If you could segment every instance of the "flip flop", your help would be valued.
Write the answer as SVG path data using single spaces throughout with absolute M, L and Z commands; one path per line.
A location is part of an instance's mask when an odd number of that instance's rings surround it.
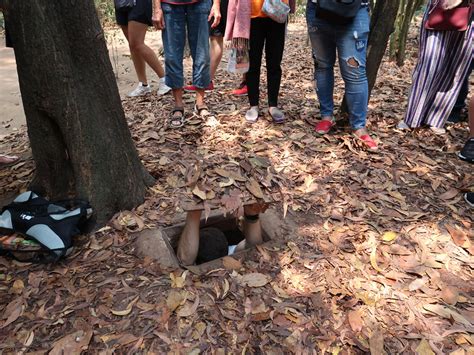
M 363 142 L 367 148 L 371 151 L 375 151 L 378 150 L 378 146 L 376 142 L 369 136 L 371 135 L 366 134 L 359 136 L 358 137 L 355 133 L 354 136 L 355 137 Z
M 172 111 L 168 120 L 168 126 L 173 129 L 176 129 L 181 127 L 184 126 L 185 117 L 184 116 L 184 108 L 182 107 L 174 107 Z

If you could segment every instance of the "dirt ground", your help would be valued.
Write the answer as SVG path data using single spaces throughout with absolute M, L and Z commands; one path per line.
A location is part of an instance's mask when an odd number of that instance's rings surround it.
M 1 114 L 0 121 L 0 137 L 17 131 L 21 126 L 26 124 L 25 116 L 22 105 L 14 54 L 13 49 L 5 47 L 5 42 L 4 38 L 0 36 L 0 110 Z M 117 77 L 117 82 L 120 94 L 123 97 L 134 88 L 137 83 L 134 69 L 130 59 L 130 53 L 124 36 L 121 31 L 111 29 L 106 31 L 106 35 L 109 52 L 114 71 Z M 161 47 L 161 36 L 159 32 L 153 31 L 148 31 L 146 39 L 147 44 L 158 53 Z M 151 84 L 156 84 L 157 76 L 148 66 L 147 71 Z
M 73 354 L 82 352 L 93 354 L 375 354 L 465 355 L 474 353 L 474 215 L 461 196 L 474 188 L 473 166 L 460 161 L 456 155 L 467 138 L 467 123 L 448 126 L 446 135 L 437 136 L 424 129 L 404 133 L 394 128 L 403 115 L 416 53 L 416 29 L 410 35 L 407 66 L 400 68 L 385 59 L 369 105 L 368 127 L 381 146 L 377 154 L 366 152 L 352 136 L 346 122 L 342 119 L 332 133 L 323 137 L 313 133 L 319 112 L 312 81 L 313 66 L 303 23 L 290 24 L 283 64 L 281 104 L 289 120 L 283 125 L 274 125 L 266 114 L 255 125 L 247 125 L 243 120 L 248 98 L 233 98 L 229 92 L 239 79 L 223 70 L 218 71 L 215 90 L 208 95 L 208 103 L 216 117 L 203 121 L 192 115 L 193 96 L 186 95 L 187 123 L 181 130 L 168 130 L 165 123 L 172 105 L 171 95 L 126 99 L 122 102 L 133 138 L 145 167 L 157 179 L 143 204 L 132 211 L 122 211 L 109 225 L 93 234 L 79 238 L 73 255 L 55 265 L 31 265 L 0 257 L 0 353 Z M 245 179 L 225 179 L 217 173 L 233 169 L 240 171 L 241 161 L 268 172 L 270 178 L 264 182 L 279 190 L 283 199 L 271 208 L 278 221 L 287 225 L 285 242 L 254 248 L 248 256 L 226 257 L 221 266 L 201 275 L 185 269 L 168 269 L 152 258 L 137 255 L 137 231 L 166 227 L 181 217 L 179 194 L 191 193 L 184 183 L 191 168 L 199 164 L 204 168 L 201 187 L 231 184 L 233 189 L 250 190 Z M 27 160 L 0 172 L 0 196 L 26 189 L 33 174 L 33 161 Z M 23 126 L 3 139 L 4 146 L 18 155 L 28 151 L 28 141 Z M 119 55 L 119 83 L 122 94 L 134 85 L 128 61 Z M 339 77 L 335 90 L 336 102 L 342 100 L 343 86 Z M 265 106 L 266 81 L 262 71 L 262 102 Z

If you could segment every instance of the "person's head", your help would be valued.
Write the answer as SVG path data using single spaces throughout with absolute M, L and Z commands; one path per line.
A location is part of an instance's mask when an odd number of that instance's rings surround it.
M 196 263 L 199 264 L 211 261 L 228 255 L 228 242 L 226 237 L 222 231 L 216 228 L 207 228 L 201 229 L 199 235 L 200 235 L 199 246 L 198 254 L 196 259 Z

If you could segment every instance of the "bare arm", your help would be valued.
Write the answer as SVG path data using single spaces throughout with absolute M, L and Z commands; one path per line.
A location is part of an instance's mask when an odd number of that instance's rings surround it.
M 210 12 L 208 19 L 209 23 L 213 17 L 213 21 L 211 25 L 211 28 L 215 28 L 219 24 L 221 19 L 220 4 L 220 0 L 213 0 L 213 5 Z
M 191 211 L 187 213 L 186 221 L 185 226 L 181 235 L 178 243 L 177 256 L 180 261 L 183 265 L 192 265 L 195 261 L 198 253 L 199 247 L 199 232 L 201 212 L 200 210 L 198 211 Z

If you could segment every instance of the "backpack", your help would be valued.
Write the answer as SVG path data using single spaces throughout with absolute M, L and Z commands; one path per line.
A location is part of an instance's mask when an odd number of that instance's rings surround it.
M 73 237 L 81 233 L 84 229 L 86 223 L 92 214 L 92 209 L 88 202 L 81 200 L 67 200 L 51 202 L 31 191 L 18 195 L 13 202 L 3 208 L 0 217 L 0 229 L 11 235 L 16 232 L 16 235 L 0 238 L 0 252 L 14 257 L 22 261 L 37 262 L 55 262 L 72 252 Z M 22 251 L 27 254 L 21 255 Z
M 347 24 L 351 23 L 357 14 L 361 7 L 362 0 L 317 0 L 316 5 L 316 17 L 338 24 Z

